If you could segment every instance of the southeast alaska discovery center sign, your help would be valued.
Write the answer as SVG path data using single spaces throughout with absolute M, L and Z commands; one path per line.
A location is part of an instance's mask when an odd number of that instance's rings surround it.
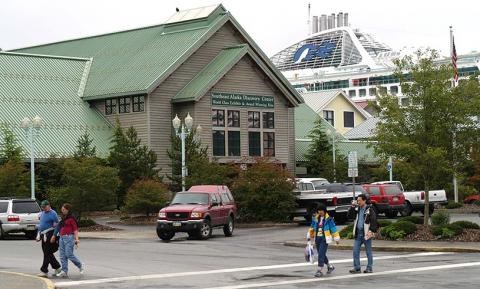
M 246 107 L 269 108 L 274 108 L 274 97 L 270 96 L 261 96 L 241 94 L 225 93 L 212 93 L 212 105 L 238 106 Z

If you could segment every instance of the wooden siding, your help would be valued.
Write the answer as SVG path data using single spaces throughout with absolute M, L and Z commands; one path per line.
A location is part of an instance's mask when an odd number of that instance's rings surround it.
M 170 147 L 170 136 L 173 131 L 171 121 L 175 114 L 173 110 L 178 108 L 179 117 L 184 114 L 181 112 L 189 110 L 188 107 L 184 110 L 185 104 L 178 104 L 173 108 L 171 102 L 171 98 L 179 91 L 204 67 L 224 48 L 234 45 L 244 43 L 239 34 L 235 32 L 233 26 L 228 23 L 222 27 L 209 39 L 184 63 L 161 84 L 150 94 L 149 109 L 149 119 L 150 147 L 157 153 L 158 159 L 158 167 L 162 168 L 161 175 L 171 174 L 170 161 L 167 155 L 167 151 Z M 194 119 L 196 125 L 201 124 L 203 128 L 203 122 L 199 122 L 200 118 L 193 110 L 189 112 Z M 211 121 L 210 111 L 207 116 L 209 124 Z
M 131 101 L 130 113 L 118 113 L 118 99 L 117 102 L 117 113 L 109 115 L 105 115 L 105 100 L 92 101 L 90 104 L 93 108 L 97 109 L 111 124 L 115 125 L 117 119 L 119 119 L 122 128 L 126 129 L 132 126 L 137 130 L 138 136 L 142 141 L 142 144 L 149 145 L 148 119 L 148 97 L 145 97 L 145 111 L 141 112 L 132 112 L 132 103 Z
M 242 60 L 237 63 L 208 93 L 201 98 L 199 102 L 195 105 L 195 118 L 203 128 L 201 136 L 201 142 L 209 147 L 209 155 L 212 156 L 212 135 L 211 112 L 212 108 L 228 110 L 236 110 L 240 111 L 240 127 L 241 157 L 216 157 L 221 162 L 238 161 L 244 158 L 249 158 L 248 143 L 248 111 L 273 111 L 275 114 L 275 130 L 266 129 L 262 131 L 275 131 L 275 158 L 283 163 L 288 164 L 288 168 L 293 172 L 294 168 L 294 121 L 293 108 L 290 108 L 286 98 L 276 89 L 274 85 L 249 56 L 245 56 Z M 211 93 L 218 92 L 246 94 L 265 96 L 274 96 L 274 109 L 249 108 L 234 106 L 216 106 L 212 107 L 211 100 Z

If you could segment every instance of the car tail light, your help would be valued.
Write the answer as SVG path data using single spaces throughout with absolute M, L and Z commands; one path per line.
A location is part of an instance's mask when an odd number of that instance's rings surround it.
M 12 222 L 18 222 L 20 221 L 20 217 L 16 215 L 10 215 L 7 217 L 7 221 Z
M 424 200 L 425 198 L 425 193 L 423 190 L 421 193 L 421 200 Z
M 337 204 L 337 197 L 333 197 L 332 202 L 333 206 L 336 206 Z

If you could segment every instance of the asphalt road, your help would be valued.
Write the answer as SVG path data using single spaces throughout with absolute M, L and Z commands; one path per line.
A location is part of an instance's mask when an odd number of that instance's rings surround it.
M 237 229 L 232 238 L 224 238 L 222 230 L 215 230 L 213 238 L 207 241 L 186 240 L 186 235 L 179 234 L 172 242 L 165 243 L 153 238 L 132 241 L 122 240 L 82 240 L 77 254 L 86 265 L 86 276 L 80 277 L 77 269 L 70 263 L 70 279 L 52 279 L 59 288 L 222 288 L 226 289 L 247 288 L 341 288 L 347 287 L 364 288 L 412 288 L 420 285 L 424 288 L 477 288 L 480 283 L 480 254 L 404 253 L 375 252 L 374 275 L 352 275 L 347 272 L 351 267 L 351 252 L 334 250 L 334 245 L 329 249 L 329 256 L 337 268 L 332 275 L 324 278 L 312 278 L 317 266 L 304 263 L 302 248 L 286 247 L 282 245 L 283 241 L 301 238 L 305 235 L 306 226 L 284 226 L 283 227 L 248 229 Z M 0 270 L 11 271 L 33 274 L 38 272 L 42 256 L 39 244 L 33 241 L 14 239 L 0 241 Z M 145 226 L 135 230 L 149 230 Z

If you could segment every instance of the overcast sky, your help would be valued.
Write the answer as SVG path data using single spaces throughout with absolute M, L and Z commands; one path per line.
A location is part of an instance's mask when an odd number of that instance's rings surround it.
M 175 11 L 175 7 L 186 9 L 221 3 L 226 7 L 266 53 L 270 56 L 307 36 L 307 5 L 311 2 L 313 15 L 348 12 L 351 26 L 372 34 L 380 41 L 395 49 L 405 47 L 431 47 L 442 51 L 446 56 L 449 52 L 449 26 L 453 24 L 457 54 L 480 50 L 480 36 L 478 24 L 480 1 L 473 0 L 439 1 L 404 0 L 400 1 L 372 0 L 343 0 L 325 1 L 291 0 L 271 1 L 249 0 L 164 0 L 6 0 L 0 0 L 0 47 L 4 50 L 100 34 L 163 23 Z

